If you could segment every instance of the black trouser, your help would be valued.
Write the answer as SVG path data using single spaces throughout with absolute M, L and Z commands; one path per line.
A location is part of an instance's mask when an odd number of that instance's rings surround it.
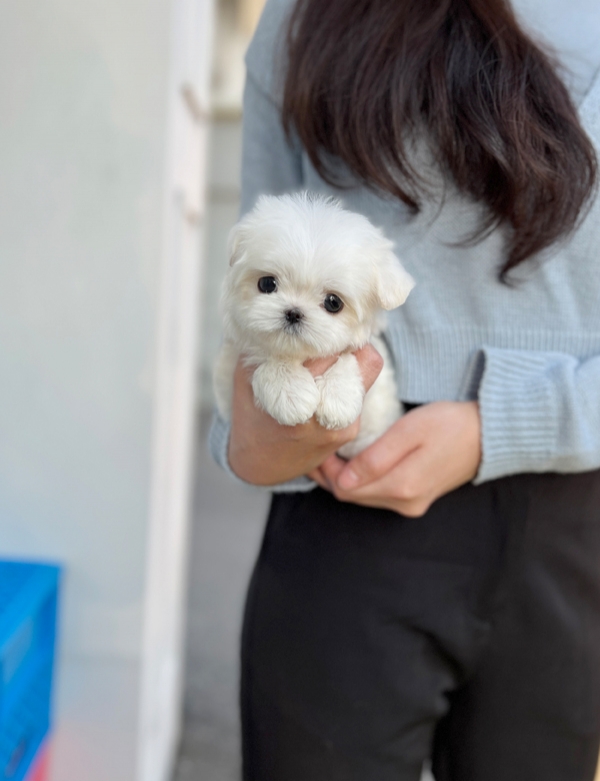
M 522 475 L 475 487 L 468 485 L 437 501 L 424 517 L 411 520 L 389 512 L 342 504 L 323 491 L 274 497 L 263 545 L 250 586 L 243 634 L 242 701 L 244 778 L 248 781 L 418 781 L 424 760 L 431 758 L 436 781 L 592 781 L 597 760 L 600 728 L 600 472 L 573 475 Z

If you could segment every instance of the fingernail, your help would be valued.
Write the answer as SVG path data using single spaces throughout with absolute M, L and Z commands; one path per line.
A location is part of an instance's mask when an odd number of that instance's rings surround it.
M 351 469 L 345 469 L 340 475 L 338 479 L 338 486 L 343 489 L 350 489 L 356 486 L 359 482 L 359 478 L 357 474 Z

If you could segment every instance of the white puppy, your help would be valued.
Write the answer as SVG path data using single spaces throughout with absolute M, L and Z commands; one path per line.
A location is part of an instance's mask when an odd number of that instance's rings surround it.
M 379 335 L 384 325 L 383 310 L 391 310 L 404 303 L 414 283 L 393 252 L 393 244 L 362 215 L 345 210 L 338 201 L 304 193 L 278 197 L 262 196 L 252 211 L 233 229 L 230 241 L 230 267 L 224 283 L 223 299 L 225 341 L 214 371 L 215 391 L 219 411 L 226 419 L 230 418 L 234 369 L 241 354 L 246 364 L 255 366 L 252 384 L 256 403 L 283 425 L 292 426 L 306 422 L 314 415 L 320 424 L 330 430 L 348 427 L 361 415 L 359 436 L 339 451 L 348 459 L 376 440 L 401 414 L 389 352 Z M 384 369 L 366 396 L 357 360 L 352 352 L 371 341 L 384 358 Z M 338 360 L 322 376 L 314 378 L 303 364 L 307 359 L 340 354 Z

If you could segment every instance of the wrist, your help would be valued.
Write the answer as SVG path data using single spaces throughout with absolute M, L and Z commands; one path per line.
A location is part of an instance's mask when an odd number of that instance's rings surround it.
M 472 458 L 473 467 L 473 473 L 471 479 L 475 479 L 479 471 L 482 458 L 482 429 L 480 409 L 478 401 L 463 402 L 468 410 L 470 418 L 470 423 L 469 428 L 473 459 Z

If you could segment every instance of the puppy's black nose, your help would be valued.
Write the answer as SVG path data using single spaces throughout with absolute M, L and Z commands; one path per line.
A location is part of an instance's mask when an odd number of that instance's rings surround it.
M 304 316 L 301 310 L 297 309 L 296 307 L 285 312 L 286 321 L 290 324 L 297 324 L 302 320 Z

